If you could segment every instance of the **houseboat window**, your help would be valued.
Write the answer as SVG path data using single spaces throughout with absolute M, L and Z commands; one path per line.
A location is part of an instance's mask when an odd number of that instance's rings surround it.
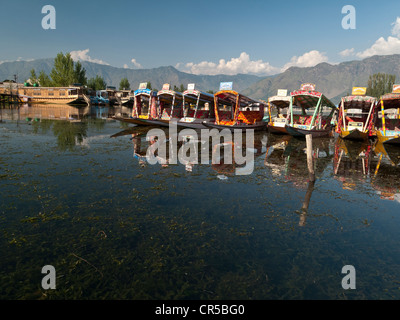
M 48 89 L 48 95 L 50 96 L 54 96 L 54 90 L 52 89 Z
M 34 88 L 33 95 L 41 95 L 41 90 L 39 89 L 35 89 Z
M 60 96 L 64 96 L 65 94 L 65 90 L 60 89 L 59 92 L 59 94 Z
M 69 90 L 69 95 L 76 95 L 77 94 L 77 90 L 75 89 L 73 90 Z

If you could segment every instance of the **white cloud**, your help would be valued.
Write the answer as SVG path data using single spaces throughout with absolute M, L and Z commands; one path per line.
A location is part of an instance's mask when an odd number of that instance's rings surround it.
M 91 62 L 105 65 L 109 65 L 109 63 L 99 59 L 94 59 L 92 58 L 88 55 L 89 49 L 87 49 L 83 50 L 71 51 L 70 54 L 73 60 L 76 61 L 78 60 Z
M 246 52 L 242 52 L 238 58 L 231 58 L 228 62 L 224 59 L 220 59 L 218 63 L 211 62 L 207 61 L 203 61 L 197 64 L 192 62 L 184 64 L 180 63 L 176 64 L 176 68 L 182 71 L 195 74 L 200 74 L 215 75 L 219 74 L 234 75 L 240 73 L 249 74 L 266 75 L 270 75 L 278 73 L 280 69 L 272 66 L 267 62 L 260 60 L 254 61 L 250 60 L 250 56 Z
M 124 64 L 123 67 L 124 69 L 128 69 L 130 67 L 126 64 Z
M 366 58 L 375 55 L 382 55 L 399 54 L 400 52 L 400 39 L 398 38 L 389 36 L 386 41 L 383 37 L 381 37 L 369 48 L 363 51 L 356 54 L 359 58 Z
M 282 71 L 284 71 L 290 67 L 294 66 L 301 67 L 311 67 L 323 62 L 327 62 L 328 60 L 327 56 L 323 53 L 320 52 L 316 50 L 312 50 L 310 51 L 305 53 L 301 56 L 297 57 L 298 56 L 293 56 L 290 61 L 283 66 Z
M 395 22 L 391 24 L 392 27 L 391 32 L 392 36 L 388 36 L 388 38 L 381 37 L 375 41 L 375 43 L 369 48 L 363 51 L 354 54 L 358 57 L 363 59 L 375 55 L 383 55 L 400 54 L 400 17 L 397 17 Z M 347 50 L 341 51 L 343 52 Z
M 355 52 L 354 48 L 350 48 L 352 49 L 346 49 L 340 52 L 339 51 L 339 55 L 341 55 L 343 57 L 353 56 L 354 54 L 354 50 Z
M 139 68 L 143 68 L 141 64 L 136 61 L 136 59 L 132 58 L 131 61 L 133 63 L 134 67 Z
M 13 62 L 17 61 L 18 62 L 23 61 L 30 62 L 36 60 L 31 58 L 29 59 L 24 59 L 21 57 L 19 57 L 15 60 L 4 60 L 0 61 L 0 64 L 8 62 Z
M 397 36 L 395 37 L 400 38 L 400 17 L 397 17 L 395 23 L 394 21 L 391 25 L 393 26 L 391 31 L 392 35 Z

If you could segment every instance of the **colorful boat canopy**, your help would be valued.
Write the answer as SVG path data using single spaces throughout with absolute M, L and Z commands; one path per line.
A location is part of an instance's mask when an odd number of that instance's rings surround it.
M 151 95 L 152 91 L 151 89 L 139 89 L 134 91 L 134 95 L 136 96 L 140 94 Z M 155 91 L 154 94 L 156 94 Z
M 291 92 L 291 96 L 296 100 L 292 103 L 298 105 L 306 109 L 316 107 L 320 98 L 322 99 L 321 104 L 322 102 L 322 106 L 333 108 L 337 107 L 325 96 L 321 93 L 317 91 L 312 91 L 299 90 Z
M 201 99 L 213 101 L 214 95 L 209 93 L 208 93 L 193 89 L 189 89 L 183 92 L 184 97 L 185 96 L 190 96 L 201 97 Z
M 255 100 L 249 97 L 243 95 L 233 90 L 221 90 L 214 94 L 215 97 L 219 97 L 218 98 L 229 102 L 235 105 L 238 98 L 239 98 L 239 107 L 245 107 L 251 105 L 257 105 L 262 106 L 260 105 L 265 105 L 265 103 L 261 101 Z
M 280 108 L 285 108 L 289 107 L 291 98 L 290 96 L 282 96 L 276 95 L 278 96 L 273 96 L 268 98 L 268 102 L 274 106 Z
M 381 107 L 381 101 L 383 101 L 384 109 L 396 108 L 400 108 L 400 93 L 390 93 L 382 96 L 381 97 L 378 101 L 378 107 Z
M 342 98 L 342 100 L 344 104 L 344 108 L 347 109 L 361 109 L 366 111 L 370 111 L 369 110 L 372 104 L 376 102 L 377 99 L 375 97 L 367 96 L 353 95 L 349 95 L 351 96 L 346 96 Z
M 175 95 L 181 97 L 182 95 L 182 93 L 180 92 L 167 89 L 163 89 L 163 90 L 158 91 L 157 95 L 159 96 L 162 95 L 171 95 L 171 96 Z

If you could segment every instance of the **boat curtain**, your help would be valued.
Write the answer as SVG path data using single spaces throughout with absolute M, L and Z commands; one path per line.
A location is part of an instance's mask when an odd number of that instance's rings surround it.
M 150 117 L 154 119 L 157 118 L 157 101 L 156 97 L 152 96 L 154 97 L 149 98 L 151 99 L 150 102 Z

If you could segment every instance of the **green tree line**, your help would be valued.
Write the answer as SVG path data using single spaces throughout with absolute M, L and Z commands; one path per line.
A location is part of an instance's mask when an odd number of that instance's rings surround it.
M 384 94 L 392 92 L 393 85 L 394 85 L 396 80 L 396 76 L 391 74 L 379 73 L 377 73 L 369 76 L 368 85 L 366 93 L 366 95 L 378 98 Z
M 49 75 L 46 74 L 43 70 L 37 75 L 34 69 L 31 70 L 30 79 L 31 83 L 37 83 L 41 86 L 46 87 L 64 87 L 73 84 L 79 84 L 83 86 L 87 86 L 95 90 L 101 90 L 106 88 L 107 84 L 104 79 L 104 78 L 98 75 L 93 78 L 87 79 L 86 74 L 86 70 L 79 61 L 74 62 L 69 52 L 65 54 L 61 52 L 57 54 L 57 55 L 54 61 L 54 65 Z

